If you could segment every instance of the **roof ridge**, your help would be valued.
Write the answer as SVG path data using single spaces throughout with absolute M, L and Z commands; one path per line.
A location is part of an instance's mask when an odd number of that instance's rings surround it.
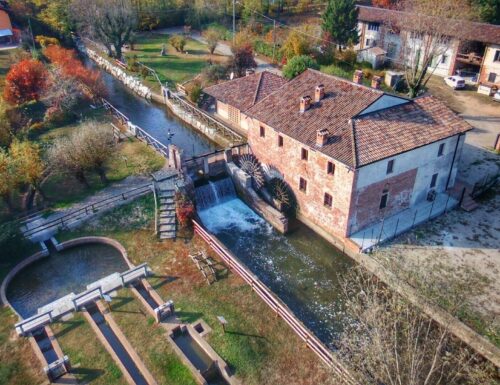
M 257 99 L 258 95 L 261 85 L 263 76 L 263 72 L 261 72 L 257 75 L 259 76 L 258 82 L 254 95 L 253 99 L 252 106 L 256 104 Z
M 306 69 L 302 74 L 308 72 L 306 71 L 311 71 L 331 78 L 359 87 L 378 94 L 387 94 L 386 92 L 379 89 L 377 89 L 361 84 L 354 82 L 354 81 L 339 77 L 340 76 L 333 75 L 317 70 L 310 68 Z M 297 76 L 296 78 L 292 79 L 292 81 L 299 77 Z
M 355 123 L 353 119 L 349 119 L 349 124 L 351 129 L 352 147 L 353 165 L 356 170 L 358 164 L 357 157 L 356 134 L 355 136 Z
M 245 112 L 252 108 L 253 108 L 261 103 L 276 93 L 282 88 L 290 82 L 285 78 L 279 75 L 275 74 L 273 74 L 280 77 L 286 80 L 282 85 L 262 99 L 248 108 L 244 111 L 241 112 Z M 267 72 L 271 73 L 272 72 L 266 70 L 262 72 Z

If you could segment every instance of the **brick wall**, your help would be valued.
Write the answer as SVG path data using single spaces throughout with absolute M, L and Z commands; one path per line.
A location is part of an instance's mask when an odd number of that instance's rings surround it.
M 355 173 L 344 165 L 293 139 L 277 132 L 270 127 L 263 125 L 265 132 L 265 137 L 260 136 L 260 123 L 253 119 L 249 125 L 248 141 L 253 152 L 260 161 L 279 170 L 284 176 L 285 181 L 289 184 L 296 196 L 301 216 L 306 218 L 329 233 L 339 237 L 346 236 L 351 193 Z M 325 192 L 330 194 L 333 198 L 333 208 L 324 206 L 324 196 Z M 307 179 L 307 192 L 299 191 L 299 183 L 300 177 Z M 335 163 L 335 172 L 333 176 L 327 174 L 327 161 Z M 301 148 L 308 148 L 308 161 L 301 159 Z M 283 135 L 283 147 L 278 146 L 278 134 Z
M 417 174 L 417 169 L 415 168 L 397 175 L 356 190 L 353 195 L 351 213 L 351 219 L 352 231 L 354 232 L 381 219 L 385 216 L 389 216 L 394 214 L 409 207 L 412 193 L 414 187 Z M 387 186 L 388 192 L 387 208 L 380 209 L 380 203 L 383 192 Z

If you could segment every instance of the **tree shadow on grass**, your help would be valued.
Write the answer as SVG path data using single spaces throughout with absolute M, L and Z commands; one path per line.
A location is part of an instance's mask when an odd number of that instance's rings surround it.
M 157 290 L 158 289 L 162 287 L 179 279 L 179 277 L 173 276 L 169 276 L 167 275 L 163 276 L 155 275 L 154 278 L 160 279 L 162 280 L 158 281 L 151 285 L 153 289 Z
M 175 311 L 176 316 L 183 322 L 186 323 L 191 323 L 196 321 L 203 317 L 203 313 L 197 312 L 196 312 L 195 312 Z
M 85 321 L 81 319 L 77 320 L 71 320 L 67 321 L 59 322 L 58 323 L 65 326 L 63 329 L 53 335 L 57 338 L 59 338 L 67 334 L 73 330 L 83 325 Z
M 262 339 L 267 342 L 268 341 L 266 337 L 264 336 L 253 334 L 249 334 L 237 331 L 226 330 L 226 332 L 224 333 L 228 334 L 240 336 L 252 338 L 255 338 Z
M 81 383 L 86 384 L 91 382 L 95 380 L 104 374 L 104 371 L 99 369 L 81 368 L 72 368 L 71 373 L 78 377 L 78 382 Z M 58 380 L 59 385 L 60 384 L 64 384 L 65 382 Z

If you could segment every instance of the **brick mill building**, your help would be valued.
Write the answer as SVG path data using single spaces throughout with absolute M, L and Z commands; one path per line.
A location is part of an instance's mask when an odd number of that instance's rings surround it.
M 385 93 L 379 89 L 379 78 L 370 87 L 361 85 L 362 71 L 357 71 L 352 82 L 313 70 L 308 70 L 288 82 L 271 73 L 254 74 L 207 88 L 205 92 L 216 99 L 217 114 L 239 126 L 242 131 L 246 131 L 251 150 L 270 174 L 280 174 L 289 185 L 297 198 L 299 219 L 313 227 L 341 240 L 370 225 L 414 206 L 434 199 L 454 186 L 458 164 L 466 133 L 471 127 L 437 99 L 429 95 L 412 100 Z

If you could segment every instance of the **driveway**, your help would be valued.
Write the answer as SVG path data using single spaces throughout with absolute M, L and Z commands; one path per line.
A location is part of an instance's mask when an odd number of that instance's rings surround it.
M 257 64 L 256 72 L 269 71 L 281 75 L 281 70 L 275 67 L 271 64 L 264 60 L 257 57 L 254 58 Z M 215 50 L 215 53 L 220 55 L 227 56 L 233 56 L 231 49 L 230 44 L 225 42 L 219 42 Z M 174 27 L 170 28 L 161 29 L 153 31 L 156 33 L 172 35 L 170 34 L 183 34 L 183 27 Z M 199 31 L 192 31 L 190 35 L 191 38 L 204 44 L 207 44 L 206 40 L 203 37 Z

